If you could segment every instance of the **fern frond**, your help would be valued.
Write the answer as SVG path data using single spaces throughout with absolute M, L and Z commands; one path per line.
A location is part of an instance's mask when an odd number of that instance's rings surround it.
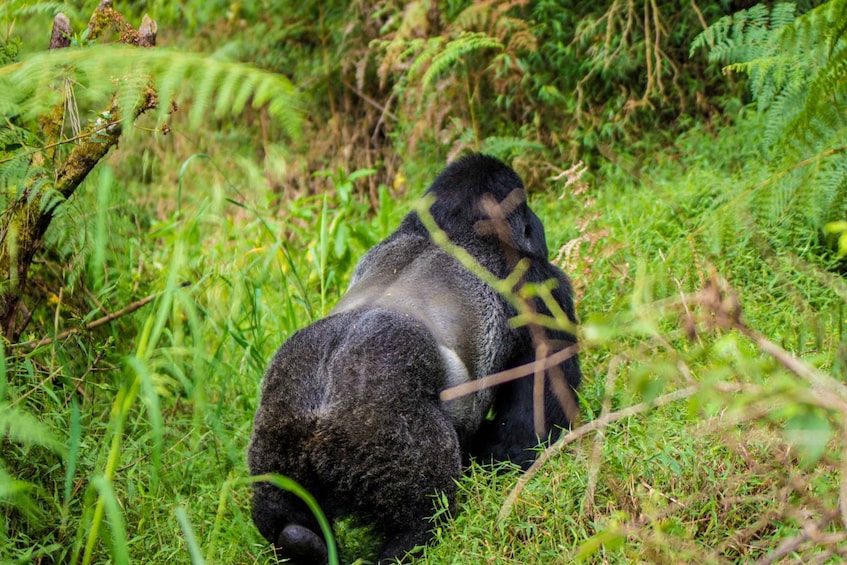
M 211 101 L 218 85 L 221 81 L 221 73 L 222 69 L 219 67 L 213 67 L 205 69 L 203 73 L 192 73 L 194 79 L 193 92 L 195 101 L 189 113 L 189 121 L 195 124 L 199 124 L 206 113 L 207 109 L 206 101 Z M 215 108 L 228 106 L 227 101 L 220 99 Z
M 504 160 L 510 160 L 517 155 L 525 154 L 528 150 L 544 150 L 543 144 L 515 137 L 511 137 L 491 136 L 484 139 L 480 145 L 480 150 L 482 153 L 494 156 Z
M 711 46 L 710 60 L 727 63 L 725 72 L 741 72 L 749 77 L 748 86 L 766 122 L 764 143 L 769 148 L 774 177 L 751 192 L 749 201 L 751 214 L 768 230 L 776 228 L 792 237 L 805 237 L 807 241 L 815 236 L 809 229 L 820 230 L 827 222 L 847 216 L 847 62 L 847 0 L 832 0 L 795 18 L 793 5 L 777 4 L 770 9 L 760 5 L 721 20 L 701 34 L 692 45 L 692 51 L 707 45 Z
M 482 28 L 492 13 L 492 6 L 495 0 L 486 0 L 479 2 L 473 2 L 458 14 L 452 23 L 453 27 L 457 29 L 462 29 L 466 30 L 474 28 Z
M 498 40 L 483 33 L 463 32 L 458 38 L 447 43 L 443 50 L 434 56 L 431 64 L 420 81 L 425 88 L 429 87 L 437 76 L 469 53 L 483 49 L 491 48 L 499 50 L 503 49 L 502 43 Z
M 36 486 L 32 483 L 17 479 L 8 473 L 7 470 L 0 466 L 0 499 L 7 503 L 10 501 L 26 516 L 40 516 L 40 510 L 38 506 L 29 495 L 30 491 L 36 490 Z
M 8 198 L 17 198 L 19 192 L 24 185 L 23 181 L 31 172 L 29 168 L 30 157 L 26 153 L 20 152 L 9 157 L 4 157 L 2 163 L 0 163 L 0 188 L 2 196 Z M 0 152 L 0 157 L 4 154 Z
M 787 124 L 795 114 L 805 103 L 806 91 L 801 88 L 794 88 L 778 91 L 774 88 L 768 88 L 767 93 L 763 93 L 762 100 L 758 105 L 758 111 L 763 112 L 767 110 L 768 118 L 765 122 L 763 143 L 766 148 L 773 148 L 784 136 Z
M 409 80 L 414 80 L 419 77 L 423 67 L 431 62 L 445 43 L 446 39 L 440 36 L 436 36 L 427 41 L 424 48 L 415 58 L 412 62 L 406 75 Z M 402 55 L 404 58 L 412 54 L 418 45 L 410 44 Z
M 767 144 L 774 148 L 775 154 L 790 159 L 801 159 L 809 150 L 813 151 L 825 133 L 843 126 L 841 107 L 845 101 L 843 93 L 847 84 L 847 51 L 841 38 L 847 26 L 847 0 L 833 0 L 798 17 L 793 18 L 794 8 L 789 4 L 777 4 L 771 10 L 761 5 L 722 19 L 699 36 L 692 46 L 692 50 L 709 43 L 713 46 L 709 56 L 711 60 L 730 61 L 724 70 L 742 72 L 750 77 L 749 85 L 760 111 L 768 111 Z
M 371 47 L 375 46 L 383 50 L 385 54 L 377 72 L 380 79 L 380 85 L 384 86 L 387 80 L 390 69 L 395 68 L 409 56 L 409 44 L 416 44 L 415 52 L 424 44 L 424 40 L 421 38 L 428 26 L 427 19 L 427 4 L 423 2 L 409 2 L 404 9 L 397 28 L 390 40 L 372 42 Z M 387 30 L 381 30 L 382 35 Z
M 46 448 L 56 453 L 63 453 L 65 449 L 64 444 L 54 437 L 47 426 L 46 426 L 31 413 L 15 408 L 4 403 L 0 405 L 0 437 L 5 437 L 14 442 L 29 445 L 38 445 Z
M 119 45 L 107 45 L 76 49 L 58 50 L 34 54 L 17 63 L 0 67 L 0 83 L 14 86 L 0 89 L 0 107 L 19 107 L 23 115 L 37 116 L 49 110 L 56 101 L 53 87 L 58 77 L 69 77 L 78 82 L 77 95 L 88 101 L 114 93 L 123 119 L 130 119 L 143 101 L 141 97 L 148 84 L 157 90 L 160 118 L 164 118 L 172 103 L 182 96 L 191 97 L 193 106 L 189 115 L 190 123 L 195 126 L 211 112 L 218 116 L 242 111 L 249 100 L 255 108 L 268 104 L 274 117 L 280 121 L 288 135 L 294 138 L 299 136 L 301 108 L 296 90 L 285 76 L 263 71 L 245 64 L 217 60 L 200 54 L 177 52 L 164 49 L 140 49 Z
M 776 4 L 772 10 L 761 4 L 722 18 L 702 32 L 695 38 L 690 47 L 690 55 L 700 48 L 709 47 L 709 61 L 719 62 L 736 61 L 745 62 L 775 54 L 777 40 L 772 31 L 793 23 L 795 7 L 792 3 Z
M 824 218 L 828 216 L 834 218 L 847 218 L 847 161 L 841 160 L 829 160 L 816 177 L 817 188 L 814 192 L 813 207 L 811 217 L 816 218 Z
M 83 19 L 82 14 L 76 7 L 68 3 L 51 1 L 32 3 L 32 0 L 8 0 L 0 4 L 0 20 L 19 18 L 24 16 L 41 15 L 48 15 L 53 16 L 60 12 L 65 13 L 70 19 L 77 20 Z
M 519 30 L 512 34 L 509 39 L 507 47 L 507 51 L 517 52 L 518 51 L 535 51 L 538 46 L 537 39 L 530 30 Z

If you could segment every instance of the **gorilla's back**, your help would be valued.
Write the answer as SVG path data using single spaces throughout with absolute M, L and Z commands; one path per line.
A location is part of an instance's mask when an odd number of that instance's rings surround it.
M 498 294 L 430 240 L 428 234 L 400 232 L 370 250 L 359 263 L 350 286 L 332 314 L 380 309 L 422 322 L 436 340 L 445 371 L 444 388 L 480 378 L 490 373 L 506 353 L 500 329 L 506 321 Z M 468 395 L 443 406 L 453 422 L 461 440 L 478 426 L 490 404 L 493 390 L 486 389 L 474 395 Z

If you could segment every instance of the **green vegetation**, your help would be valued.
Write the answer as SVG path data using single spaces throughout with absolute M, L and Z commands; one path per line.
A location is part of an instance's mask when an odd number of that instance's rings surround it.
M 251 523 L 245 454 L 261 376 L 272 351 L 292 332 L 329 312 L 345 287 L 358 257 L 392 230 L 446 159 L 467 150 L 484 150 L 509 159 L 529 184 L 531 202 L 545 223 L 552 256 L 574 280 L 583 346 L 582 424 L 594 426 L 558 448 L 525 478 L 473 466 L 462 481 L 459 508 L 434 505 L 436 537 L 418 563 L 471 563 L 843 561 L 847 558 L 847 271 L 846 0 L 750 8 L 728 1 L 474 2 L 148 2 L 143 7 L 158 23 L 157 48 L 130 47 L 123 26 L 101 34 L 80 31 L 96 8 L 12 0 L 0 8 L 0 306 L 7 307 L 0 347 L 0 563 L 272 563 L 272 554 Z M 370 562 L 375 541 L 353 522 L 335 524 L 343 562 Z M 45 52 L 55 12 L 66 12 L 74 30 L 69 48 Z M 144 3 L 113 6 L 136 24 Z M 86 169 L 73 159 L 118 146 Z M 43 237 L 29 229 L 46 217 Z

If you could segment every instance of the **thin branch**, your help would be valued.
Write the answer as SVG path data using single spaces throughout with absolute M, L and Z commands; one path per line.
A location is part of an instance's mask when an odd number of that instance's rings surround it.
M 825 529 L 837 515 L 835 511 L 824 516 L 821 520 L 814 524 L 808 523 L 804 525 L 802 533 L 783 542 L 774 552 L 762 559 L 756 562 L 756 565 L 769 565 L 780 560 L 798 549 L 804 543 L 812 539 L 821 530 Z
M 814 389 L 836 395 L 842 403 L 847 401 L 847 386 L 822 371 L 798 358 L 746 325 L 742 319 L 742 309 L 737 296 L 725 281 L 714 274 L 703 289 L 692 295 L 684 295 L 681 304 L 685 305 L 686 296 L 690 302 L 698 304 L 713 314 L 714 318 L 710 323 L 727 330 L 737 330 L 756 343 L 762 351 L 771 355 L 785 368 L 810 384 Z
M 825 373 L 795 357 L 782 348 L 761 335 L 741 324 L 739 330 L 753 340 L 765 352 L 773 356 L 781 364 L 794 374 L 804 379 L 817 389 L 823 389 L 831 393 L 837 393 L 842 401 L 847 401 L 847 386 Z
M 601 429 L 619 420 L 648 411 L 675 402 L 689 398 L 694 395 L 700 390 L 700 386 L 690 386 L 661 396 L 651 401 L 640 403 L 615 412 L 606 414 L 571 431 L 544 450 L 530 468 L 522 475 L 513 489 L 507 497 L 498 515 L 498 521 L 503 522 L 508 518 L 517 499 L 525 487 L 532 479 L 546 462 L 565 447 L 590 433 Z
M 691 0 L 691 4 L 692 8 L 696 14 L 701 25 L 704 31 L 708 30 L 708 25 L 700 9 L 695 0 Z M 709 35 L 705 36 L 709 48 L 714 48 L 714 43 Z
M 387 116 L 396 122 L 400 119 L 393 113 L 388 110 L 388 104 L 384 105 L 380 105 L 376 100 L 364 93 L 359 89 L 345 80 L 341 79 L 343 84 L 366 102 L 381 112 L 383 116 Z M 390 103 L 391 98 L 389 98 Z
M 545 433 L 545 381 L 546 371 L 545 360 L 548 356 L 547 353 L 549 349 L 546 343 L 543 341 L 536 346 L 535 355 L 535 363 L 533 389 L 533 406 L 534 426 L 535 432 L 538 437 L 544 437 Z
M 38 348 L 66 338 L 75 333 L 85 330 L 91 330 L 111 322 L 121 317 L 132 313 L 153 301 L 164 294 L 165 290 L 146 297 L 130 304 L 122 309 L 92 321 L 79 328 L 72 328 L 64 331 L 53 337 L 46 337 L 39 340 L 35 339 L 11 345 L 14 347 L 28 347 L 33 350 Z M 191 284 L 185 281 L 179 287 L 186 287 Z
M 88 138 L 102 133 L 117 126 L 120 120 L 112 120 L 107 122 L 103 122 L 89 131 L 83 132 L 73 136 L 24 152 L 15 154 L 4 159 L 0 159 L 0 165 L 18 158 L 22 156 L 28 156 L 64 145 L 70 143 Z
M 537 360 L 500 372 L 496 373 L 452 387 L 442 390 L 440 394 L 441 401 L 445 402 L 495 386 L 529 375 L 534 374 L 539 365 Z M 577 354 L 579 350 L 578 344 L 574 344 L 543 359 L 543 369 L 548 369 L 558 365 Z
M 605 435 L 602 430 L 598 430 L 589 460 L 588 469 L 588 478 L 585 495 L 583 501 L 583 509 L 593 516 L 595 496 L 600 470 L 600 461 L 605 441 Z M 625 354 L 618 354 L 610 361 L 607 371 L 601 410 L 601 418 L 610 412 L 619 369 Z

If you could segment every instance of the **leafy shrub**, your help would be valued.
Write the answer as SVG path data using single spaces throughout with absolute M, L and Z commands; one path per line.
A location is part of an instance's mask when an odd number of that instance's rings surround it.
M 692 43 L 692 51 L 709 46 L 709 59 L 726 64 L 725 73 L 741 72 L 748 75 L 751 92 L 765 121 L 763 144 L 773 173 L 771 178 L 752 188 L 741 199 L 767 233 L 767 237 L 785 248 L 800 249 L 817 246 L 826 224 L 847 217 L 847 157 L 844 153 L 847 122 L 843 109 L 847 100 L 847 42 L 843 37 L 847 24 L 844 0 L 834 0 L 797 17 L 793 3 L 777 4 L 771 9 L 761 4 L 719 20 Z

